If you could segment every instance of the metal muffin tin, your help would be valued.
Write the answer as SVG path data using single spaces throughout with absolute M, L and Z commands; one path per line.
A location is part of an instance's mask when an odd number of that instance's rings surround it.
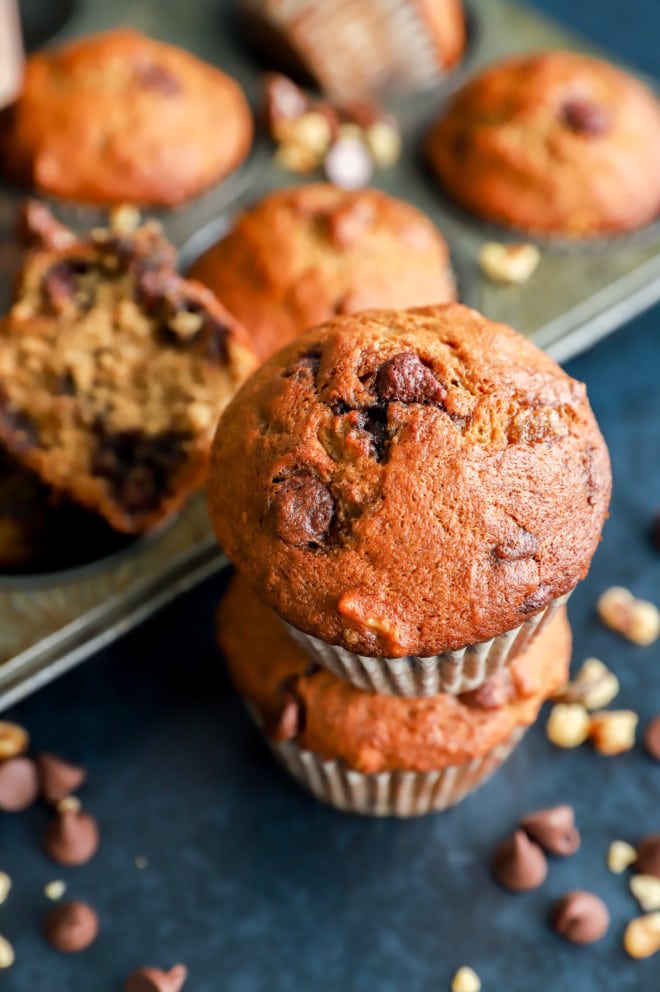
M 445 198 L 421 162 L 420 147 L 424 130 L 447 98 L 479 67 L 513 52 L 561 47 L 600 54 L 593 46 L 528 8 L 503 0 L 468 0 L 471 32 L 468 53 L 459 67 L 433 88 L 414 93 L 394 94 L 386 101 L 402 122 L 405 152 L 395 167 L 375 173 L 374 184 L 417 205 L 437 223 L 449 242 L 462 300 L 494 318 L 511 324 L 561 361 L 585 348 L 660 298 L 660 224 L 635 234 L 592 243 L 541 242 L 542 262 L 528 283 L 517 288 L 493 284 L 480 274 L 476 256 L 484 239 L 521 240 L 520 234 L 486 225 L 462 212 Z M 228 564 L 210 533 L 204 499 L 200 495 L 168 527 L 91 566 L 34 578 L 0 578 L 0 710 L 36 689 L 118 637 L 179 594 Z M 234 4 L 217 0 L 140 0 L 113 0 L 78 0 L 73 13 L 55 40 L 125 24 L 189 49 L 237 77 L 255 106 L 259 99 L 261 67 L 243 49 L 233 14 Z M 303 182 L 304 178 L 276 168 L 268 142 L 259 136 L 247 163 L 231 177 L 179 210 L 157 213 L 172 241 L 183 250 L 186 264 L 226 228 L 228 215 L 271 189 Z M 0 188 L 0 306 L 7 306 L 18 250 L 13 238 L 14 214 L 22 196 L 14 190 Z M 55 203 L 56 213 L 75 226 L 88 227 L 100 221 L 97 209 Z

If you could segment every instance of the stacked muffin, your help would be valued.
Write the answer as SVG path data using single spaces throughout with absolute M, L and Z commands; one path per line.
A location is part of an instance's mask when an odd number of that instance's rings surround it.
M 451 805 L 482 781 L 506 756 L 547 697 L 566 679 L 571 642 L 562 604 L 589 567 L 606 513 L 611 486 L 607 453 L 583 389 L 526 339 L 464 307 L 452 304 L 407 311 L 375 311 L 339 318 L 307 332 L 275 355 L 248 380 L 221 417 L 213 446 L 208 487 L 211 518 L 219 540 L 245 582 L 274 614 L 237 586 L 220 614 L 220 636 L 233 676 L 286 766 L 320 798 L 352 811 L 412 815 Z

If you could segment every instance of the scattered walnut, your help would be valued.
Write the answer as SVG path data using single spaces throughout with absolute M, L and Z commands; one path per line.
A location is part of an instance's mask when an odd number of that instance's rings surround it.
M 623 941 L 624 948 L 631 957 L 638 959 L 648 958 L 660 950 L 660 912 L 654 912 L 631 920 L 625 930 Z
M 582 744 L 589 737 L 590 719 L 587 710 L 579 703 L 570 704 L 558 703 L 552 709 L 546 727 L 546 735 L 551 742 L 557 746 L 564 748 L 574 748 Z
M 275 161 L 282 169 L 293 172 L 300 173 L 306 173 L 314 171 L 320 163 L 317 155 L 309 149 L 303 146 L 295 144 L 280 144 L 275 153 Z
M 61 880 L 53 880 L 45 885 L 44 889 L 44 893 L 47 898 L 52 901 L 57 901 L 62 898 L 66 891 L 66 883 Z
M 589 735 L 593 742 L 595 749 L 600 753 L 606 755 L 616 755 L 632 749 L 635 743 L 635 733 L 638 721 L 638 717 L 636 713 L 630 710 L 621 710 L 619 711 L 602 711 L 591 716 L 589 728 Z
M 75 796 L 69 796 L 62 799 L 56 804 L 55 808 L 58 814 L 62 815 L 65 813 L 78 813 L 81 809 L 81 802 L 79 798 Z
M 640 874 L 631 876 L 629 883 L 631 892 L 638 901 L 643 911 L 646 913 L 660 909 L 660 878 L 653 875 Z
M 481 988 L 481 982 L 476 972 L 471 968 L 467 966 L 463 966 L 455 973 L 451 986 L 451 992 L 480 992 Z
M 12 946 L 4 936 L 0 935 L 0 969 L 5 969 L 11 967 L 15 960 L 15 954 Z
M 5 872 L 0 870 L 0 905 L 5 902 L 11 888 L 11 877 Z
M 613 873 L 620 874 L 637 860 L 637 853 L 634 847 L 625 841 L 616 840 L 611 843 L 608 851 L 607 860 L 608 867 Z
M 21 755 L 27 750 L 29 743 L 29 737 L 26 730 L 19 725 L 11 722 L 2 721 L 0 724 L 0 761 Z
M 600 596 L 597 606 L 598 614 L 605 625 L 619 633 L 634 643 L 641 645 L 651 645 L 660 635 L 660 612 L 654 603 L 638 599 L 628 590 L 622 587 L 611 587 Z
M 140 212 L 135 206 L 128 204 L 123 204 L 111 210 L 110 217 L 110 228 L 113 233 L 122 234 L 129 234 L 136 230 L 140 223 Z
M 375 164 L 379 168 L 384 168 L 392 166 L 399 159 L 401 151 L 401 137 L 397 128 L 386 121 L 377 121 L 368 128 L 365 133 L 366 143 L 370 151 Z
M 583 664 L 575 679 L 567 683 L 554 698 L 558 701 L 568 703 L 580 703 L 589 710 L 601 709 L 610 703 L 618 694 L 620 687 L 617 677 L 599 660 L 595 658 L 587 658 Z
M 536 245 L 530 243 L 514 244 L 502 244 L 495 242 L 487 242 L 481 248 L 479 254 L 479 263 L 482 270 L 490 279 L 497 282 L 513 284 L 521 284 L 527 281 L 538 266 L 541 257 L 540 252 Z
M 297 146 L 313 153 L 319 163 L 329 147 L 332 139 L 332 129 L 328 119 L 324 114 L 313 111 L 309 111 L 294 119 L 284 119 L 278 123 L 276 134 L 277 140 L 286 146 Z

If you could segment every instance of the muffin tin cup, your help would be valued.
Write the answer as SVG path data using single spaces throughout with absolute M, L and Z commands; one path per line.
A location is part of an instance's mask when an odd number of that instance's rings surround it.
M 339 646 L 326 643 L 287 624 L 287 628 L 293 637 L 313 660 L 359 689 L 381 694 L 408 697 L 427 697 L 443 692 L 457 694 L 475 689 L 496 674 L 525 649 L 568 599 L 570 592 L 553 600 L 544 610 L 528 618 L 518 627 L 488 641 L 467 646 L 461 649 L 427 657 L 410 656 L 399 658 L 368 657 L 350 652 Z
M 315 753 L 302 749 L 293 741 L 278 743 L 266 739 L 274 756 L 296 781 L 320 801 L 342 811 L 369 816 L 410 818 L 444 810 L 456 804 L 483 783 L 500 767 L 522 738 L 527 728 L 522 726 L 516 728 L 512 734 L 487 754 L 464 763 L 428 772 L 396 771 L 367 774 L 351 769 L 341 760 L 325 760 Z

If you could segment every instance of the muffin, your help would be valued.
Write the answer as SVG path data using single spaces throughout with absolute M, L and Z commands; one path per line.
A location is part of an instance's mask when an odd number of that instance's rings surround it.
M 265 735 L 276 757 L 300 783 L 323 801 L 352 812 L 379 815 L 413 816 L 451 806 L 484 781 L 504 760 L 536 716 L 542 703 L 567 680 L 572 635 L 563 609 L 508 669 L 473 692 L 456 696 L 443 693 L 432 697 L 412 700 L 373 694 L 357 689 L 314 664 L 288 634 L 273 612 L 262 604 L 243 579 L 235 577 L 218 612 L 218 635 L 233 681 Z
M 262 361 L 305 329 L 335 316 L 377 306 L 396 308 L 450 301 L 456 297 L 447 244 L 432 222 L 413 206 L 377 190 L 345 191 L 324 183 L 283 190 L 271 194 L 240 216 L 232 230 L 200 257 L 191 269 L 191 276 L 208 285 L 245 326 Z
M 27 60 L 23 90 L 18 99 L 0 119 L 0 163 L 13 181 L 59 197 L 95 204 L 135 203 L 168 206 L 181 203 L 227 175 L 241 163 L 249 151 L 253 128 L 249 106 L 237 83 L 221 71 L 177 47 L 157 42 L 135 31 L 122 28 L 75 40 L 33 55 Z
M 125 212 L 116 215 L 115 226 L 57 248 L 39 248 L 29 254 L 20 278 L 17 301 L 0 325 L 0 441 L 15 459 L 53 489 L 104 517 L 116 530 L 135 534 L 152 529 L 203 485 L 213 431 L 220 411 L 257 362 L 244 331 L 204 286 L 182 279 L 175 270 L 176 254 L 153 222 L 133 230 L 134 216 Z
M 513 57 L 486 68 L 460 91 L 430 130 L 426 145 L 429 161 L 447 192 L 456 202 L 481 218 L 548 235 L 591 237 L 632 230 L 653 221 L 660 213 L 660 103 L 647 87 L 621 70 L 595 58 L 571 52 L 557 51 Z
M 587 572 L 606 515 L 611 485 L 608 453 L 581 385 L 524 337 L 458 303 L 403 311 L 374 311 L 338 318 L 308 332 L 276 354 L 247 381 L 221 417 L 213 444 L 207 488 L 211 520 L 220 544 L 260 597 L 297 631 L 313 658 L 358 686 L 380 692 L 416 696 L 473 689 L 518 653 Z
M 419 87 L 434 82 L 460 59 L 466 43 L 466 23 L 462 0 L 400 0 L 396 3 L 383 4 L 377 0 L 345 0 L 339 5 L 329 0 L 242 0 L 245 34 L 263 57 L 295 75 L 314 81 L 329 94 L 343 98 L 372 92 L 389 84 L 407 87 Z

